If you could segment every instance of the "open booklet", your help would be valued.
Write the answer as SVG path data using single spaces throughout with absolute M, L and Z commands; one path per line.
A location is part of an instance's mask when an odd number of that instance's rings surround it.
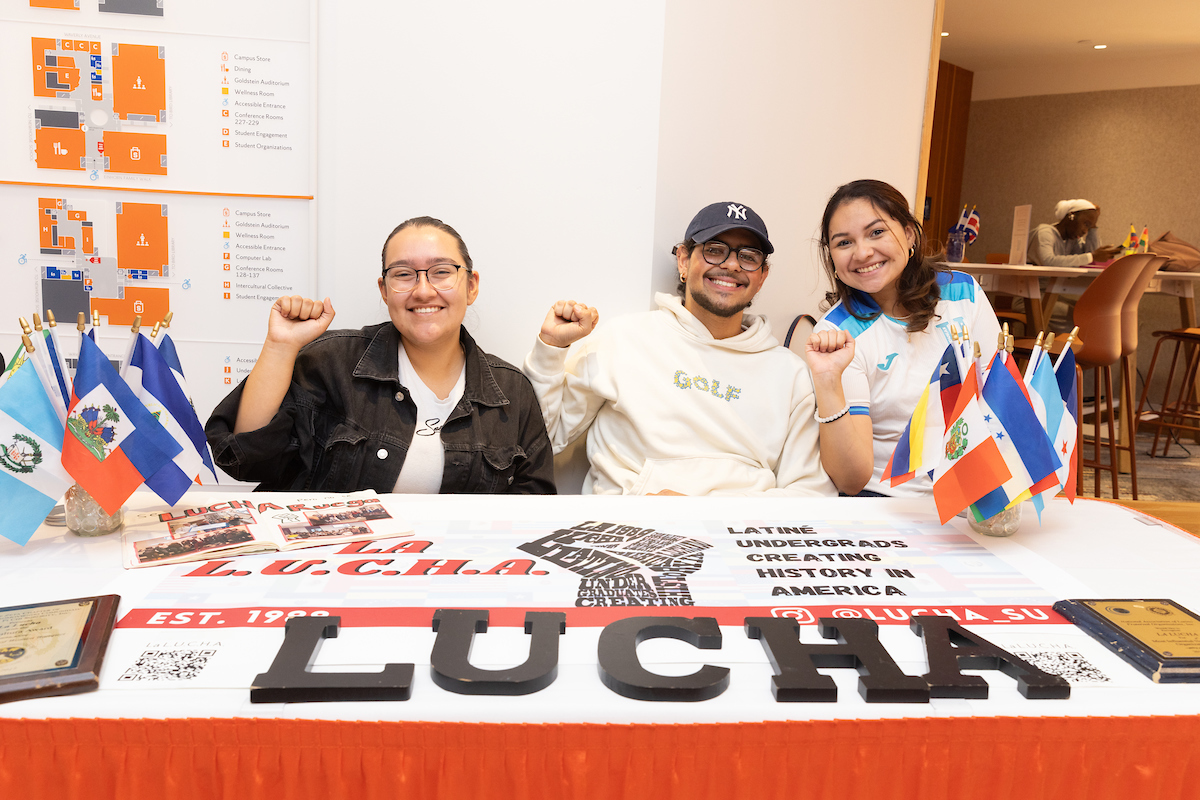
M 122 540 L 123 563 L 127 569 L 257 553 L 298 549 L 412 535 L 412 526 L 392 516 L 372 490 L 352 493 L 336 494 L 259 493 L 242 495 L 230 495 L 230 499 L 200 507 L 177 506 L 173 508 L 138 514 L 136 519 L 126 519 Z

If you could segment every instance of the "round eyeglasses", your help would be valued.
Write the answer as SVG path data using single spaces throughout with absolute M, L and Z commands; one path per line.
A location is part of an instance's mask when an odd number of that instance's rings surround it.
M 762 250 L 747 246 L 734 249 L 727 244 L 719 240 L 710 240 L 699 245 L 704 260 L 709 264 L 714 266 L 724 264 L 732 250 L 736 255 L 737 262 L 740 269 L 749 272 L 757 271 L 763 266 L 766 257 Z
M 436 290 L 448 290 L 455 287 L 461 265 L 448 263 L 435 265 L 425 269 L 414 269 L 406 267 L 399 267 L 389 270 L 384 276 L 384 281 L 390 290 L 400 293 L 412 292 L 416 288 L 421 273 L 425 273 L 426 279 L 430 286 Z

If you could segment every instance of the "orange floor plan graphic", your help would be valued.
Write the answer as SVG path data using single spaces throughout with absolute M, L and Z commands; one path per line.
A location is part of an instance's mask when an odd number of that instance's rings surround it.
M 35 106 L 35 160 L 37 168 L 91 171 L 93 181 L 103 172 L 149 175 L 167 175 L 167 73 L 163 46 L 120 43 L 103 45 L 101 41 L 31 37 L 33 93 L 41 105 Z
M 146 270 L 162 276 L 167 266 L 168 256 L 168 231 L 166 205 L 122 202 L 117 204 L 116 223 L 118 264 L 125 270 Z
M 170 308 L 170 291 L 163 279 L 170 279 L 170 247 L 167 206 L 163 204 L 120 202 L 87 204 L 92 213 L 73 206 L 66 198 L 42 197 L 38 201 L 40 307 L 53 309 L 60 319 L 75 319 L 80 312 L 89 319 L 95 310 L 111 324 L 130 325 L 138 314 L 147 319 L 162 319 Z
M 45 8 L 71 10 L 79 10 L 80 0 L 29 0 L 30 7 L 37 8 Z
M 118 44 L 112 60 L 113 110 L 118 119 L 160 122 L 165 118 L 166 96 L 166 78 L 163 48 L 155 46 Z

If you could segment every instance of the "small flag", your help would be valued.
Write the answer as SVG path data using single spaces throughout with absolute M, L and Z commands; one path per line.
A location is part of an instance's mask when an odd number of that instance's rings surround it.
M 146 336 L 139 333 L 126 371 L 126 379 L 133 391 L 183 449 L 174 459 L 146 480 L 146 484 L 167 504 L 174 506 L 193 483 L 217 483 L 203 429 L 194 410 L 164 359 Z
M 917 404 L 884 471 L 881 480 L 889 480 L 891 486 L 897 486 L 915 477 L 918 471 L 931 472 L 939 463 L 942 453 L 942 442 L 949 416 L 953 410 L 961 384 L 958 362 L 951 343 L 944 352 Z
M 1061 463 L 1055 474 L 1058 486 L 1066 488 L 1070 475 L 1070 460 L 1076 444 L 1077 426 L 1073 415 L 1066 407 L 1048 354 L 1038 360 L 1029 383 L 1030 394 L 1034 401 L 1034 407 Z
M 1063 350 L 1058 362 L 1054 365 L 1055 376 L 1066 413 L 1070 418 L 1063 422 L 1078 427 L 1078 398 L 1076 368 L 1076 361 L 1072 350 L 1068 347 Z M 1079 443 L 1078 438 L 1070 449 L 1066 461 L 1069 469 L 1063 486 L 1064 492 L 1071 503 L 1075 499 L 1078 474 L 1079 455 L 1078 450 Z
M 973 244 L 979 233 L 980 221 L 980 217 L 973 207 L 965 225 L 966 242 L 968 245 Z
M 63 400 L 64 410 L 70 399 L 70 393 L 68 377 L 64 372 L 63 363 L 56 336 L 52 335 L 52 329 L 44 329 L 43 335 L 51 364 L 53 368 L 57 386 Z
M 109 515 L 115 514 L 136 488 L 180 452 L 182 448 L 146 408 L 116 371 L 90 336 L 83 336 L 67 419 L 62 451 L 63 466 Z
M 1143 253 L 1148 252 L 1149 238 L 1148 226 L 1144 226 L 1138 241 L 1138 252 Z
M 14 366 L 8 378 L 0 387 L 0 534 L 20 545 L 25 544 L 73 482 L 61 463 L 61 444 L 63 440 L 63 426 L 31 362 L 27 359 Z
M 965 377 L 952 418 L 944 434 L 942 459 L 933 474 L 933 492 L 940 519 L 943 525 L 961 511 L 1009 479 L 1011 475 L 985 421 L 980 406 L 976 370 L 970 370 Z
M 984 520 L 999 513 L 1021 499 L 1024 492 L 1038 493 L 1045 488 L 1033 492 L 1032 487 L 1055 473 L 1061 465 L 1028 397 L 1023 382 L 1014 365 L 1002 362 L 998 353 L 993 359 L 982 393 L 981 408 L 1011 477 L 974 503 L 978 512 Z

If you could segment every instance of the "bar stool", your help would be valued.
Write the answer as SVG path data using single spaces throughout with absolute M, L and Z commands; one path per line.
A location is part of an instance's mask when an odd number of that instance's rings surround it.
M 1139 426 L 1145 425 L 1155 428 L 1155 436 L 1150 452 L 1150 457 L 1156 457 L 1158 444 L 1163 430 L 1200 432 L 1200 404 L 1191 399 L 1191 388 L 1195 385 L 1200 359 L 1200 328 L 1188 328 L 1169 331 L 1157 331 L 1152 334 L 1159 338 L 1153 353 L 1146 379 L 1138 404 L 1136 417 Z M 1160 349 L 1166 342 L 1173 342 L 1175 346 L 1158 414 L 1144 410 Z M 1183 379 L 1175 399 L 1171 400 L 1171 390 L 1181 354 L 1184 354 Z M 1172 438 L 1169 434 L 1164 442 L 1162 456 L 1167 455 Z
M 1121 365 L 1122 387 L 1121 405 L 1124 410 L 1121 417 L 1125 422 L 1125 443 L 1116 445 L 1116 449 L 1128 453 L 1131 479 L 1132 499 L 1138 500 L 1138 491 L 1136 461 L 1136 439 L 1138 415 L 1134 412 L 1134 394 L 1136 390 L 1136 356 L 1138 344 L 1138 311 L 1142 297 L 1160 268 L 1167 263 L 1168 258 L 1146 253 L 1154 257 L 1143 264 L 1141 272 L 1122 304 L 1121 317 L 1122 345 Z
M 1147 253 L 1127 255 L 1118 259 L 1100 273 L 1082 294 L 1074 307 L 1074 321 L 1080 330 L 1073 347 L 1079 367 L 1093 370 L 1093 395 L 1096 405 L 1093 417 L 1092 458 L 1085 458 L 1082 438 L 1079 449 L 1081 460 L 1079 472 L 1080 480 L 1085 467 L 1093 470 L 1095 495 L 1100 497 L 1100 473 L 1107 470 L 1111 476 L 1113 499 L 1119 499 L 1119 450 L 1128 450 L 1133 458 L 1132 445 L 1117 445 L 1115 410 L 1112 386 L 1112 366 L 1123 358 L 1126 337 L 1123 322 L 1131 319 L 1134 329 L 1132 340 L 1136 347 L 1136 307 L 1157 268 L 1153 265 L 1158 256 Z M 1034 339 L 1021 339 L 1015 343 L 1014 353 L 1027 359 L 1035 343 Z M 1102 434 L 1101 397 L 1106 413 L 1107 439 Z M 1062 351 L 1061 338 L 1052 349 L 1053 354 Z M 1107 464 L 1101 457 L 1103 443 L 1108 453 Z M 1076 417 L 1082 422 L 1082 395 Z M 1126 300 L 1131 302 L 1130 311 L 1126 313 Z M 1134 487 L 1134 500 L 1138 496 Z

